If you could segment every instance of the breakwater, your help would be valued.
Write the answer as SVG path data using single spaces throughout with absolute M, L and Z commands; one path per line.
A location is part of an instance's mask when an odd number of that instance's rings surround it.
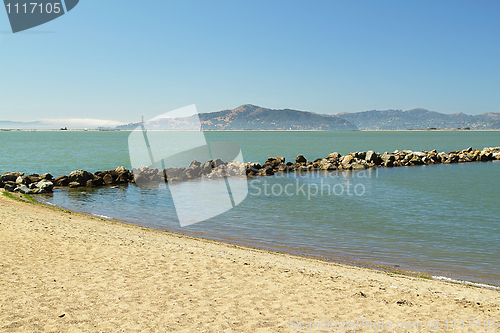
M 379 167 L 394 167 L 475 162 L 486 162 L 500 159 L 500 147 L 487 147 L 480 150 L 470 147 L 466 149 L 453 151 L 448 153 L 433 151 L 416 151 L 406 150 L 380 153 L 372 151 L 355 152 L 344 155 L 334 152 L 323 158 L 318 158 L 312 161 L 306 159 L 303 155 L 299 155 L 295 158 L 295 162 L 286 162 L 284 157 L 270 157 L 262 164 L 255 162 L 242 163 L 237 161 L 223 162 L 220 158 L 204 162 L 194 161 L 187 168 L 170 168 L 163 170 L 143 166 L 137 169 L 128 170 L 123 167 L 105 171 L 100 171 L 93 173 L 83 170 L 75 170 L 67 175 L 63 175 L 55 178 L 49 173 L 40 175 L 36 174 L 26 175 L 22 172 L 8 172 L 0 176 L 0 187 L 8 191 L 30 194 L 52 193 L 54 187 L 94 187 L 129 183 L 176 182 L 199 178 L 205 178 L 209 179 L 236 176 L 258 177 L 265 176 L 271 176 L 277 173 L 324 171 L 325 172 L 351 170 L 361 170 Z

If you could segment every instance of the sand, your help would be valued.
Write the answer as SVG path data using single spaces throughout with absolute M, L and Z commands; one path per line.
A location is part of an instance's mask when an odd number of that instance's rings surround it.
M 309 325 L 322 325 L 332 331 L 427 332 L 462 331 L 462 320 L 475 319 L 473 331 L 483 331 L 485 320 L 500 319 L 500 291 L 491 290 L 330 263 L 199 239 L 95 218 L 35 204 L 19 202 L 0 194 L 0 332 L 271 332 L 310 331 Z M 485 331 L 500 332 L 498 328 Z M 382 322 L 384 329 L 376 329 Z

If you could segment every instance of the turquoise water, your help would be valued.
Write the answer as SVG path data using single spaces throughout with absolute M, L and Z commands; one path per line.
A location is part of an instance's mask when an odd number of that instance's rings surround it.
M 169 190 L 156 187 L 144 188 L 128 185 L 112 188 L 58 190 L 43 200 L 71 209 L 121 219 L 131 223 L 258 247 L 356 264 L 371 264 L 430 273 L 434 275 L 500 285 L 500 189 L 497 181 L 500 168 L 499 162 L 394 168 L 359 172 L 278 176 L 249 180 L 249 195 L 236 208 L 204 222 L 180 229 Z M 240 145 L 245 160 L 264 162 L 268 156 L 284 156 L 289 160 L 301 153 L 311 160 L 335 151 L 343 153 L 372 149 L 383 152 L 404 149 L 449 151 L 469 147 L 500 146 L 500 132 L 210 132 L 206 134 L 208 141 L 229 141 Z M 113 168 L 119 165 L 129 166 L 126 132 L 0 132 L 2 150 L 1 171 L 50 172 L 57 175 L 79 168 L 94 171 Z M 283 192 L 288 184 L 289 192 Z

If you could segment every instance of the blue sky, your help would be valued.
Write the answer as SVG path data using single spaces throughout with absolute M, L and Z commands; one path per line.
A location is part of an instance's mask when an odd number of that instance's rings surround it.
M 12 34 L 6 12 L 0 9 L 0 120 L 26 121 L 44 119 L 100 119 L 123 123 L 140 120 L 142 114 L 148 119 L 165 112 L 195 103 L 200 113 L 233 108 L 243 104 L 254 104 L 271 108 L 290 108 L 321 113 L 355 112 L 369 110 L 425 108 L 446 113 L 462 112 L 470 114 L 500 111 L 500 1 L 318 1 L 168 1 L 82 0 L 72 11 L 53 21 L 24 32 Z

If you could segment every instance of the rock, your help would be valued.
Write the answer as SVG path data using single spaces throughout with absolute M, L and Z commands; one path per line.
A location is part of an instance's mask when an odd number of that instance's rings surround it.
M 500 160 L 500 152 L 496 153 L 493 153 L 493 157 L 497 160 Z
M 447 163 L 449 158 L 449 155 L 444 152 L 442 152 L 438 154 L 439 157 L 441 161 L 441 163 Z
M 25 194 L 30 194 L 31 191 L 26 185 L 22 184 L 20 185 L 18 185 L 13 191 L 15 192 L 19 192 Z
M 307 159 L 302 155 L 298 155 L 295 160 L 297 164 L 307 163 Z
M 414 155 L 410 161 L 410 164 L 413 165 L 422 165 L 425 163 L 422 160 L 420 156 L 416 155 Z
M 264 166 L 263 168 L 259 170 L 260 174 L 263 175 L 267 176 L 274 175 L 274 172 L 272 167 L 268 165 L 269 166 Z
M 337 166 L 335 164 L 331 163 L 326 163 L 321 166 L 321 170 L 330 171 L 332 171 L 337 170 Z
M 36 187 L 40 189 L 44 193 L 50 193 L 53 191 L 54 183 L 46 179 L 43 179 L 36 184 Z
M 8 172 L 1 176 L 0 177 L 0 181 L 7 182 L 7 181 L 11 181 L 16 182 L 17 178 L 24 175 L 24 173 L 14 172 Z
M 326 159 L 331 163 L 338 164 L 340 159 L 343 156 L 340 153 L 336 152 L 329 154 Z
M 94 176 L 90 173 L 86 171 L 82 170 L 74 170 L 76 171 L 72 171 L 68 176 L 68 179 L 70 183 L 76 182 L 80 184 L 79 186 L 85 186 L 88 180 L 92 180 Z
M 450 154 L 449 157 L 448 162 L 451 163 L 458 163 L 459 161 L 459 156 L 457 154 L 453 153 L 454 154 Z
M 279 165 L 284 164 L 285 162 L 285 158 L 283 157 L 269 157 L 265 163 L 264 165 L 270 165 L 273 169 L 277 169 Z
M 362 170 L 366 169 L 366 165 L 359 163 L 352 163 L 350 166 L 352 170 Z
M 202 169 L 199 165 L 193 164 L 192 164 L 186 169 L 185 174 L 187 179 L 189 179 L 198 178 L 201 174 Z
M 4 182 L 0 180 L 0 188 L 4 188 L 5 184 Z
M 363 160 L 366 158 L 366 152 L 355 152 L 354 154 L 354 158 L 358 159 Z
M 95 186 L 100 186 L 104 185 L 104 181 L 102 177 L 97 175 L 94 175 L 94 177 L 92 181 Z
M 58 177 L 54 179 L 54 184 L 57 186 L 68 186 L 69 184 L 69 180 L 67 176 L 65 175 Z
M 16 182 L 17 184 L 28 185 L 32 182 L 31 181 L 28 177 L 24 176 L 19 176 L 18 178 L 17 176 Z
M 9 184 L 5 184 L 4 187 L 5 190 L 9 192 L 13 192 L 16 188 L 16 185 Z
M 211 173 L 212 171 L 212 160 L 206 162 L 202 165 L 201 166 L 201 174 L 205 175 Z
M 395 166 L 394 161 L 390 160 L 386 160 L 388 161 L 383 162 L 383 165 L 386 167 L 393 167 Z
M 79 182 L 71 182 L 68 184 L 70 188 L 74 188 L 79 187 L 81 186 Z
M 27 176 L 29 179 L 31 183 L 36 183 L 41 180 L 40 176 L 36 174 L 31 175 Z
M 354 158 L 353 156 L 349 154 L 350 155 L 346 155 L 341 158 L 340 163 L 341 164 L 345 167 L 346 166 L 352 163 Z
M 417 156 L 421 158 L 426 157 L 427 155 L 427 153 L 423 152 L 413 152 L 413 154 L 412 152 L 413 156 Z
M 108 185 L 113 184 L 114 181 L 112 175 L 108 173 L 104 175 L 103 180 L 104 184 Z
M 195 167 L 193 166 L 200 167 L 201 165 L 201 163 L 199 161 L 195 160 L 193 160 L 190 165 L 189 167 Z
M 125 172 L 126 170 L 123 166 L 119 166 L 121 167 L 118 167 L 114 170 L 117 175 Z
M 373 163 L 376 165 L 380 165 L 382 162 L 382 160 L 380 156 L 372 150 L 366 152 L 365 161 L 372 163 Z
M 53 179 L 53 177 L 50 173 L 46 173 L 44 174 L 43 174 L 39 176 L 41 180 L 42 179 L 51 180 Z
M 381 156 L 382 161 L 386 163 L 389 161 L 394 162 L 395 160 L 395 156 L 392 154 L 390 154 L 386 152 Z
M 213 168 L 217 168 L 221 165 L 224 165 L 224 162 L 220 159 L 218 158 L 212 161 Z
M 485 161 L 489 161 L 493 159 L 493 154 L 491 152 L 487 151 L 483 151 L 482 153 L 481 151 L 480 157 L 480 161 L 485 162 Z

